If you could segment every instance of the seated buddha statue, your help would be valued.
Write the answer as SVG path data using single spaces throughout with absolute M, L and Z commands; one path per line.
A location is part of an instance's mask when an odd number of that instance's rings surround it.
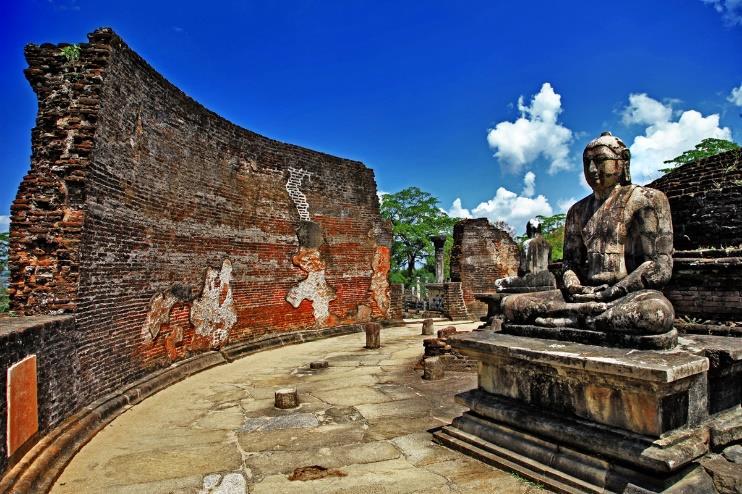
M 565 226 L 563 272 L 563 289 L 509 295 L 502 300 L 502 309 L 506 323 L 556 328 L 563 327 L 645 336 L 662 334 L 672 330 L 674 311 L 672 305 L 660 291 L 671 278 L 673 242 L 672 224 L 668 200 L 661 191 L 632 184 L 630 174 L 630 152 L 622 141 L 607 131 L 586 146 L 583 155 L 584 176 L 594 192 L 572 206 L 567 214 Z
M 537 218 L 532 218 L 526 225 L 526 233 L 527 239 L 523 244 L 520 255 L 518 275 L 495 280 L 495 288 L 497 293 L 517 293 L 543 291 L 556 288 L 556 282 L 553 274 L 548 271 L 549 264 L 551 260 L 551 247 L 541 233 L 541 224 Z

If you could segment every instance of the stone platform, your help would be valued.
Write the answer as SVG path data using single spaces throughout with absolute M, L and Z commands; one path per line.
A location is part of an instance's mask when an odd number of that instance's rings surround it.
M 715 492 L 698 460 L 709 453 L 710 438 L 720 426 L 728 431 L 737 430 L 725 424 L 742 422 L 742 410 L 734 403 L 735 392 L 724 402 L 729 408 L 709 418 L 709 360 L 705 355 L 720 346 L 722 342 L 683 342 L 696 351 L 688 351 L 682 346 L 672 351 L 652 351 L 598 346 L 485 332 L 474 332 L 450 338 L 450 344 L 461 353 L 480 361 L 478 389 L 458 394 L 457 401 L 470 409 L 434 435 L 436 441 L 491 464 L 510 469 L 561 492 L 663 492 Z M 736 355 L 736 351 L 728 351 L 724 355 Z

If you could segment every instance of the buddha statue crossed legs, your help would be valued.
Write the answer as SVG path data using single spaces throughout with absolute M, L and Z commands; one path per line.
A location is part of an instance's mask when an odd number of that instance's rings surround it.
M 583 154 L 584 175 L 594 192 L 573 205 L 568 212 L 565 225 L 563 290 L 508 295 L 501 304 L 506 323 L 549 328 L 572 328 L 639 336 L 658 335 L 672 331 L 674 312 L 672 305 L 659 290 L 670 280 L 672 273 L 672 223 L 668 200 L 661 191 L 631 184 L 629 150 L 621 140 L 606 132 L 588 144 Z

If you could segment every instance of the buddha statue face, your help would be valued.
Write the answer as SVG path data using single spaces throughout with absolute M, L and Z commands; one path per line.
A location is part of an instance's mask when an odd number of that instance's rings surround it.
M 588 144 L 583 154 L 583 163 L 585 179 L 596 194 L 602 196 L 608 193 L 618 185 L 625 185 L 631 183 L 629 172 L 629 151 L 621 140 L 605 132 L 597 139 Z

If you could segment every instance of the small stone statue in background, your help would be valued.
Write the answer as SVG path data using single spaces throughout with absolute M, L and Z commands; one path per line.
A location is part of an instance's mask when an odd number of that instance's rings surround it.
M 551 260 L 551 245 L 542 237 L 541 224 L 537 218 L 533 218 L 526 224 L 526 234 L 528 238 L 523 244 L 523 251 L 520 258 L 519 275 L 524 276 L 529 273 L 535 273 L 543 271 L 548 271 L 548 266 Z
M 671 278 L 673 245 L 672 224 L 668 200 L 661 191 L 632 184 L 630 176 L 630 152 L 622 141 L 606 131 L 588 144 L 583 153 L 584 175 L 594 192 L 570 207 L 565 223 L 563 291 L 557 290 L 509 295 L 501 302 L 506 323 L 557 328 L 561 327 L 639 335 L 654 335 L 671 332 L 674 316 L 673 307 L 660 291 Z
M 526 224 L 526 232 L 528 239 L 524 242 L 522 251 L 520 255 L 519 276 L 502 278 L 495 281 L 495 288 L 498 293 L 520 293 L 550 290 L 556 288 L 556 281 L 553 275 L 547 270 L 551 259 L 551 246 L 542 236 L 540 222 L 535 217 Z

